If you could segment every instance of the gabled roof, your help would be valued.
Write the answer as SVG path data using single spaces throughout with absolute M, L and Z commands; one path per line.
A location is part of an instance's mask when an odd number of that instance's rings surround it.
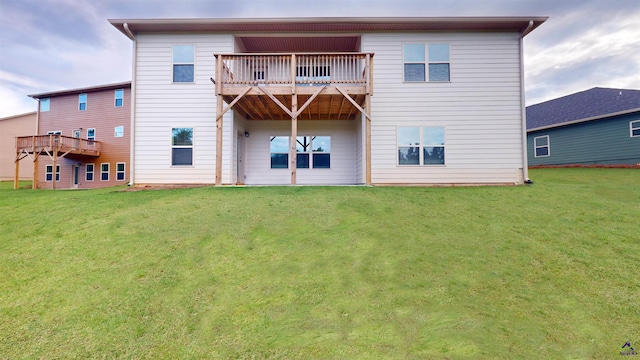
M 27 95 L 32 98 L 37 99 L 46 98 L 54 96 L 68 95 L 105 90 L 124 88 L 131 88 L 131 81 L 126 81 L 128 82 L 123 82 L 107 84 L 73 89 L 69 89 L 56 91 L 37 94 Z
M 526 107 L 527 131 L 531 131 L 567 125 L 575 123 L 589 121 L 636 111 L 640 112 L 640 90 L 605 88 L 596 87 L 594 88 Z
M 309 17 L 307 18 L 209 18 L 169 19 L 109 19 L 110 23 L 129 38 L 133 40 L 136 33 L 147 32 L 169 32 L 173 33 L 186 32 L 256 33 L 330 33 L 345 32 L 349 33 L 374 32 L 450 31 L 510 31 L 519 32 L 525 35 L 546 21 L 549 17 L 379 17 L 333 18 Z

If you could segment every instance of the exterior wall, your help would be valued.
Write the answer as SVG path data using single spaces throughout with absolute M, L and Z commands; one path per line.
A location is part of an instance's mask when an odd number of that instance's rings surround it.
M 606 165 L 634 165 L 640 163 L 640 137 L 631 137 L 629 123 L 635 120 L 640 120 L 640 113 L 634 113 L 605 119 L 597 120 L 543 130 L 528 132 L 527 137 L 528 161 L 530 166 L 543 165 L 568 165 L 572 164 L 587 165 L 599 164 Z M 534 144 L 534 137 L 549 135 L 550 156 L 544 157 L 535 157 Z
M 362 52 L 374 52 L 374 95 L 371 100 L 372 104 L 372 159 L 372 184 L 445 184 L 522 183 L 523 154 L 522 139 L 522 115 L 520 65 L 520 35 L 516 33 L 439 33 L 375 34 L 362 34 Z M 443 126 L 445 130 L 445 166 L 398 166 L 397 126 Z M 450 82 L 403 83 L 403 43 L 448 43 L 450 47 Z
M 233 53 L 234 39 L 230 34 L 139 34 L 137 38 L 134 77 L 136 92 L 135 127 L 135 169 L 134 180 L 135 184 L 156 183 L 215 183 L 216 120 L 216 98 L 214 86 L 210 80 L 215 74 L 215 60 L 212 53 Z M 171 129 L 175 127 L 189 127 L 194 129 L 194 137 L 193 166 L 171 166 Z M 173 83 L 173 45 L 195 45 L 194 83 Z M 223 183 L 232 183 L 232 177 L 233 131 L 233 121 L 231 111 L 224 115 L 223 128 Z
M 16 146 L 15 137 L 33 134 L 36 127 L 36 112 L 12 116 L 0 119 L 0 181 L 14 180 L 15 172 Z M 33 177 L 33 165 L 28 156 L 20 161 L 19 168 L 19 180 L 31 180 Z
M 356 121 L 298 121 L 298 136 L 331 136 L 331 162 L 330 169 L 296 169 L 296 183 L 301 185 L 342 184 L 354 184 L 358 182 L 356 160 L 357 148 Z M 245 184 L 262 185 L 291 184 L 291 169 L 270 169 L 270 136 L 291 136 L 291 121 L 248 121 L 247 126 L 250 136 L 245 139 Z
M 73 136 L 74 130 L 81 130 L 80 138 L 87 138 L 87 130 L 95 127 L 95 140 L 101 143 L 100 157 L 79 156 L 70 154 L 57 160 L 60 167 L 60 179 L 56 184 L 56 188 L 74 188 L 72 171 L 74 166 L 79 166 L 79 183 L 77 188 L 99 188 L 126 184 L 129 180 L 130 125 L 131 97 L 131 87 L 119 87 L 124 90 L 123 106 L 115 107 L 115 88 L 103 90 L 87 92 L 87 108 L 83 111 L 78 110 L 78 93 L 50 97 L 50 111 L 40 112 L 38 135 L 46 135 L 48 131 L 61 131 L 63 136 Z M 38 156 L 38 188 L 52 188 L 52 181 L 46 181 L 45 172 L 46 165 L 52 165 L 53 161 L 47 154 Z M 116 181 L 116 164 L 121 162 L 125 163 L 125 180 Z M 100 167 L 101 163 L 109 163 L 109 181 L 102 181 L 100 175 Z M 94 181 L 87 181 L 85 171 L 87 163 L 94 163 Z M 124 126 L 124 137 L 115 137 L 114 131 L 117 126 Z

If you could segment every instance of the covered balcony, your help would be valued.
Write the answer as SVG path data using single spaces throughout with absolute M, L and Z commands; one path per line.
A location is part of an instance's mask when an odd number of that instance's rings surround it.
M 344 52 L 344 53 L 271 53 L 216 54 L 216 75 L 211 80 L 215 84 L 218 106 L 216 119 L 217 133 L 217 153 L 216 184 L 221 184 L 222 144 L 222 117 L 228 110 L 233 109 L 241 116 L 248 120 L 291 120 L 291 138 L 297 138 L 297 122 L 307 120 L 356 120 L 363 114 L 366 119 L 366 182 L 370 184 L 370 98 L 373 94 L 373 53 Z M 295 142 L 292 142 L 290 153 L 291 184 L 296 184 Z

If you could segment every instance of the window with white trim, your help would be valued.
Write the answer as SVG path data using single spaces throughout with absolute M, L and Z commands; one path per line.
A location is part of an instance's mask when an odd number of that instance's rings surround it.
M 123 105 L 124 89 L 116 89 L 114 93 L 114 106 L 117 107 L 122 107 Z
M 87 131 L 87 139 L 91 141 L 93 141 L 95 140 L 95 136 L 96 130 L 95 128 L 88 128 Z
M 422 43 L 406 43 L 403 47 L 403 53 L 404 67 L 403 69 L 405 82 L 446 82 L 450 81 L 450 48 L 449 44 L 443 43 L 432 43 L 428 44 Z
M 53 177 L 53 165 L 46 165 L 45 170 L 45 181 L 50 182 L 52 181 Z M 56 165 L 56 175 L 55 173 L 56 178 L 56 182 L 60 182 L 60 165 Z
M 50 99 L 48 98 L 43 98 L 45 99 L 40 99 L 40 110 L 41 112 L 45 112 L 50 111 Z
M 81 111 L 85 111 L 87 108 L 87 94 L 85 93 L 81 94 L 79 94 L 79 110 Z
M 193 128 L 172 128 L 172 151 L 171 166 L 189 166 L 193 165 Z
M 289 168 L 289 136 L 270 136 L 270 168 L 275 169 L 284 169 Z
M 550 140 L 548 135 L 544 135 L 546 136 L 542 136 L 536 137 L 534 139 L 534 157 L 546 157 L 550 156 Z
M 126 166 L 124 162 L 118 162 L 120 163 L 116 163 L 116 181 L 124 181 L 125 179 L 125 168 Z
M 640 120 L 630 121 L 630 136 L 633 137 L 640 137 Z
M 397 134 L 398 165 L 404 166 L 407 165 L 445 165 L 445 136 L 444 127 L 397 127 Z
M 116 126 L 114 129 L 114 137 L 123 137 L 124 135 L 124 126 Z
M 95 166 L 93 163 L 89 163 L 85 165 L 85 177 L 86 181 L 92 181 L 94 180 L 94 176 Z
M 109 181 L 110 164 L 108 163 L 101 163 L 101 171 L 100 169 L 101 177 L 101 181 Z
M 173 82 L 176 83 L 185 82 L 190 83 L 194 82 L 194 55 L 195 49 L 194 45 L 173 45 Z
M 312 168 L 316 169 L 321 168 L 330 168 L 331 136 L 298 136 L 296 139 L 296 168 Z
M 62 133 L 62 131 L 58 130 L 56 131 L 49 131 L 48 130 L 47 135 L 61 135 Z

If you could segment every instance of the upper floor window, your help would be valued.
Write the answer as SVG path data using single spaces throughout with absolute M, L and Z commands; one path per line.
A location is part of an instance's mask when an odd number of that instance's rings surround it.
M 172 128 L 172 161 L 171 165 L 193 165 L 193 128 Z
M 87 131 L 87 139 L 92 141 L 95 140 L 95 128 L 88 128 Z
M 173 45 L 173 82 L 194 82 L 194 45 Z
M 630 136 L 633 137 L 640 137 L 640 120 L 635 120 L 637 121 L 631 121 L 630 124 Z
M 122 107 L 123 105 L 124 90 L 122 89 L 118 89 L 116 90 L 115 91 L 114 97 L 115 99 L 115 107 Z
M 123 137 L 124 135 L 124 126 L 116 126 L 114 129 L 114 137 Z
M 445 136 L 443 127 L 398 127 L 397 132 L 398 160 L 398 165 L 445 165 Z
M 40 111 L 43 112 L 50 111 L 50 99 L 48 98 L 43 98 L 45 99 L 40 99 Z
M 79 94 L 79 110 L 81 111 L 85 111 L 87 108 L 87 94 L 85 93 L 81 94 Z
M 404 44 L 403 50 L 404 68 L 404 81 L 409 82 L 422 82 L 426 81 L 433 82 L 437 82 L 450 81 L 450 51 L 449 44 Z
M 550 136 L 546 135 L 545 136 L 535 137 L 534 140 L 534 157 L 546 157 L 550 156 L 550 146 L 549 137 Z
M 56 131 L 49 131 L 48 130 L 47 135 L 61 135 L 62 133 L 62 131 L 58 130 Z

